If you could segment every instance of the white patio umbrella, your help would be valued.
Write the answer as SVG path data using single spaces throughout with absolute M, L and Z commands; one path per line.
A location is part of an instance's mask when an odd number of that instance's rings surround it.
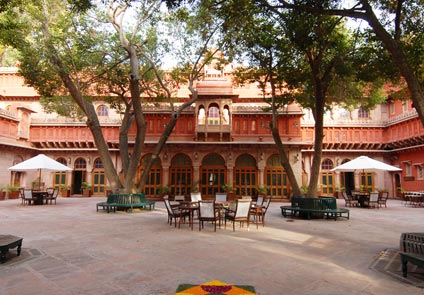
M 360 156 L 350 161 L 336 167 L 331 170 L 332 171 L 349 172 L 353 172 L 357 170 L 369 171 L 378 170 L 387 171 L 391 172 L 402 171 L 402 169 L 385 163 L 377 160 L 375 160 L 366 156 Z
M 71 171 L 72 169 L 58 162 L 43 154 L 40 154 L 36 156 L 15 165 L 8 168 L 8 170 L 13 171 L 22 171 L 35 170 L 39 170 L 39 180 L 41 185 L 41 170 L 54 171 Z

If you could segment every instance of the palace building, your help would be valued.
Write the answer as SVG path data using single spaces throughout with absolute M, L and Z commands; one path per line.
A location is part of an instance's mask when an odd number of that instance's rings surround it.
M 195 85 L 200 97 L 196 103 L 184 111 L 160 156 L 152 168 L 145 192 L 150 199 L 159 198 L 160 188 L 167 185 L 174 195 L 188 194 L 195 186 L 205 198 L 212 198 L 226 184 L 230 184 L 237 196 L 256 194 L 256 188 L 266 186 L 273 199 L 288 199 L 291 194 L 291 188 L 279 158 L 277 149 L 268 126 L 272 115 L 262 109 L 267 106 L 256 84 L 234 87 L 229 71 L 217 71 L 206 67 L 204 79 Z M 352 190 L 362 185 L 371 190 L 388 190 L 391 197 L 395 197 L 397 189 L 401 187 L 405 190 L 422 190 L 424 181 L 423 167 L 424 129 L 410 100 L 392 100 L 389 96 L 386 101 L 370 111 L 359 109 L 351 111 L 336 107 L 325 116 L 324 140 L 319 192 L 324 196 L 333 195 L 340 186 Z M 18 76 L 16 68 L 0 68 L 0 179 L 0 184 L 29 187 L 37 180 L 38 174 L 33 172 L 11 172 L 9 167 L 38 154 L 43 153 L 71 168 L 71 172 L 43 173 L 42 180 L 49 187 L 69 186 L 73 195 L 80 195 L 82 182 L 90 182 L 94 194 L 103 195 L 109 185 L 92 136 L 84 121 L 63 117 L 43 111 L 39 102 L 40 96 L 33 88 L 25 86 L 22 77 Z M 278 125 L 290 161 L 300 185 L 308 183 L 313 154 L 314 122 L 311 112 L 297 104 L 290 104 L 281 109 Z M 106 102 L 98 100 L 95 104 L 112 157 L 118 170 L 122 167 L 119 154 L 119 136 L 120 116 Z M 144 157 L 149 155 L 160 137 L 169 119 L 170 109 L 166 103 L 147 103 L 144 107 L 147 124 L 147 134 Z M 365 155 L 401 168 L 402 172 L 378 172 L 372 171 L 332 172 L 331 169 L 360 155 Z M 190 94 L 188 89 L 181 88 L 177 94 L 181 102 L 187 100 Z M 143 158 L 139 170 L 143 169 Z

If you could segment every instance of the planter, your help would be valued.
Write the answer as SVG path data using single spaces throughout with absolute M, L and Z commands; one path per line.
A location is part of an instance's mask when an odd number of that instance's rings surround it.
M 70 195 L 70 190 L 68 189 L 66 190 L 61 190 L 60 193 L 62 197 L 68 197 L 69 199 Z
M 0 200 L 5 200 L 6 198 L 6 192 L 2 191 L 0 191 Z
M 19 191 L 12 191 L 8 193 L 8 199 L 18 199 L 19 197 L 19 193 L 20 195 Z
M 82 197 L 91 197 L 92 193 L 91 189 L 82 189 Z

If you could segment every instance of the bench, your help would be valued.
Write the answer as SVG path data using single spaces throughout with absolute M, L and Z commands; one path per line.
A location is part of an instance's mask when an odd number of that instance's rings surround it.
M 347 209 L 341 208 L 337 208 L 337 203 L 335 198 L 331 197 L 321 197 L 317 198 L 303 197 L 293 197 L 291 201 L 291 206 L 280 206 L 283 217 L 295 217 L 297 216 L 306 219 L 316 218 L 318 217 L 322 218 L 326 217 L 327 219 L 332 218 L 335 220 L 340 217 L 343 217 L 349 219 L 350 211 Z
M 97 212 L 99 208 L 107 211 L 108 213 L 112 211 L 114 212 L 117 210 L 122 209 L 126 210 L 130 209 L 131 211 L 135 208 L 139 208 L 144 209 L 149 208 L 150 211 L 154 208 L 155 202 L 153 201 L 147 201 L 143 193 L 139 193 L 137 194 L 109 194 L 106 202 L 101 202 L 96 204 Z
M 410 262 L 419 267 L 424 267 L 424 233 L 402 233 L 400 240 L 400 254 L 401 258 L 402 270 L 403 277 L 407 277 L 407 263 Z
M 23 238 L 18 237 L 11 235 L 0 235 L 0 254 L 1 252 L 0 258 L 0 262 L 3 263 L 6 261 L 6 255 L 10 249 L 17 247 L 17 256 L 20 256 L 22 243 Z
M 96 204 L 96 211 L 98 212 L 100 208 L 107 211 L 107 213 L 112 212 L 110 211 L 116 212 L 117 207 L 115 203 L 114 202 L 114 198 L 109 198 L 110 195 L 108 195 L 107 200 L 106 202 L 101 202 Z

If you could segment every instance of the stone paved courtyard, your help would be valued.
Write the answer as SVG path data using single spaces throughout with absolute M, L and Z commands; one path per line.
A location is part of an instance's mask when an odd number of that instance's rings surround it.
M 21 256 L 17 257 L 15 248 L 11 250 L 5 263 L 0 266 L 0 294 L 56 294 L 144 294 L 153 295 L 172 294 L 180 283 L 197 284 L 213 280 L 219 280 L 236 285 L 253 285 L 260 295 L 362 294 L 407 295 L 424 294 L 424 290 L 371 267 L 384 250 L 399 247 L 399 237 L 402 232 L 424 232 L 424 208 L 407 208 L 397 200 L 389 200 L 388 208 L 374 209 L 351 208 L 351 220 L 303 220 L 282 218 L 279 206 L 283 203 L 272 203 L 266 217 L 266 227 L 237 228 L 235 233 L 227 223 L 227 229 L 221 228 L 215 233 L 210 223 L 200 233 L 196 224 L 193 232 L 185 225 L 178 229 L 167 225 L 167 214 L 162 203 L 158 202 L 154 212 L 114 213 L 96 212 L 95 203 L 105 201 L 104 197 L 86 198 L 59 198 L 56 205 L 22 206 L 19 200 L 0 201 L 0 234 L 13 234 L 24 238 Z M 344 206 L 344 201 L 338 200 L 338 207 Z

